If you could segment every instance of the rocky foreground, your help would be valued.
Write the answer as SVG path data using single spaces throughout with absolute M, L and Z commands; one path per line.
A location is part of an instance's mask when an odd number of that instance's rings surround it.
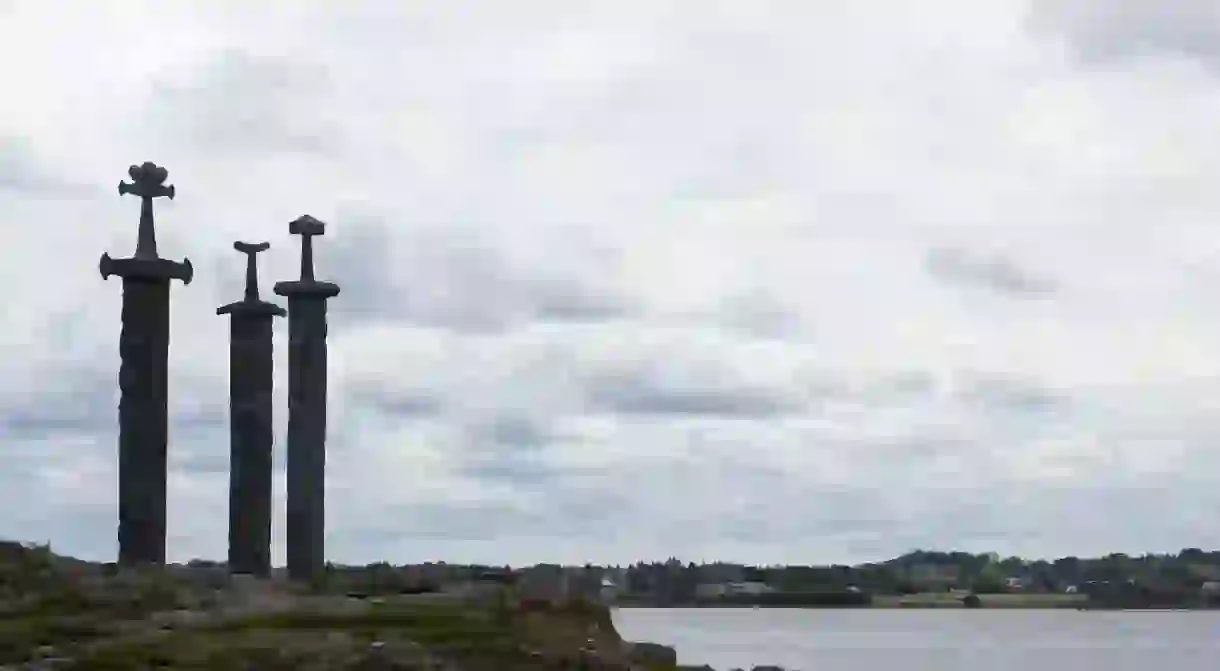
M 399 594 L 360 598 L 330 593 L 320 586 L 306 587 L 227 574 L 223 569 L 180 567 L 119 572 L 105 566 L 55 556 L 47 549 L 0 542 L 0 669 L 85 669 L 91 671 L 142 669 L 199 669 L 270 671 L 301 671 L 337 669 L 386 670 L 502 671 L 544 669 L 601 669 L 607 671 L 656 671 L 679 668 L 673 649 L 649 643 L 631 644 L 620 639 L 606 607 L 587 603 L 540 604 L 516 601 L 509 591 L 430 595 Z

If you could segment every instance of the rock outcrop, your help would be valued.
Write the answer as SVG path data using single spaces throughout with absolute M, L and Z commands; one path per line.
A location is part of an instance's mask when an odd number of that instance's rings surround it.
M 645 642 L 624 643 L 626 661 L 630 664 L 648 667 L 665 667 L 672 668 L 677 666 L 677 654 L 674 648 L 658 644 Z

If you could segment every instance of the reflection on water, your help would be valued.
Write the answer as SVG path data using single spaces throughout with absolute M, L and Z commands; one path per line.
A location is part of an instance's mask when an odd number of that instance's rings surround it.
M 760 664 L 777 664 L 789 669 L 872 671 L 899 669 L 906 671 L 969 669 L 995 671 L 1077 671 L 1082 668 L 1112 671 L 1160 670 L 1185 671 L 1220 669 L 1220 611 L 1180 612 L 1082 612 L 1066 610 L 949 610 L 651 609 L 616 609 L 615 624 L 626 640 L 645 640 L 675 646 L 682 664 L 709 664 L 721 671 Z

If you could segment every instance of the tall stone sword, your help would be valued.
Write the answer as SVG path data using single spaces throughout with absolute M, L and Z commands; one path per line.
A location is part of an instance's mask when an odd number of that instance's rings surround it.
M 271 248 L 269 243 L 234 242 L 234 249 L 247 255 L 246 280 L 244 299 L 218 308 L 217 315 L 230 315 L 230 479 L 228 564 L 231 572 L 266 577 L 270 575 L 271 513 L 273 466 L 273 318 L 287 315 L 282 307 L 259 299 L 256 254 Z
M 289 299 L 289 408 L 287 458 L 287 515 L 286 544 L 289 579 L 304 581 L 318 577 L 324 569 L 325 493 L 325 454 L 327 387 L 326 300 L 340 294 L 336 284 L 314 280 L 312 236 L 324 234 L 325 223 L 305 214 L 289 224 L 289 233 L 302 236 L 301 278 L 297 281 L 278 282 L 274 288 L 275 293 Z
M 165 560 L 167 456 L 167 380 L 170 310 L 170 280 L 177 279 L 189 285 L 194 273 L 189 259 L 178 262 L 158 257 L 154 227 L 153 200 L 160 197 L 174 198 L 175 187 L 163 185 L 168 175 L 166 169 L 149 162 L 131 166 L 128 173 L 133 182 L 119 182 L 119 193 L 138 195 L 142 201 L 136 253 L 131 258 L 113 259 L 104 252 L 98 265 L 104 280 L 115 274 L 123 279 L 122 329 L 120 338 L 119 473 L 119 561 L 120 565 L 163 564 Z

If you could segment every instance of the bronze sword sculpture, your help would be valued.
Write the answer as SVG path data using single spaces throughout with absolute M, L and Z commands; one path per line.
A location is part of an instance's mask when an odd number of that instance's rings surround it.
M 138 195 L 142 200 L 136 252 L 132 258 L 113 259 L 103 252 L 99 266 L 103 280 L 114 274 L 123 278 L 122 330 L 120 338 L 119 477 L 119 561 L 120 565 L 163 564 L 165 560 L 167 452 L 167 377 L 169 337 L 170 280 L 177 279 L 188 285 L 194 273 L 189 260 L 178 262 L 158 257 L 154 225 L 153 200 L 160 197 L 174 198 L 175 186 L 166 186 L 167 170 L 150 162 L 129 168 L 130 183 L 120 181 L 118 193 Z

